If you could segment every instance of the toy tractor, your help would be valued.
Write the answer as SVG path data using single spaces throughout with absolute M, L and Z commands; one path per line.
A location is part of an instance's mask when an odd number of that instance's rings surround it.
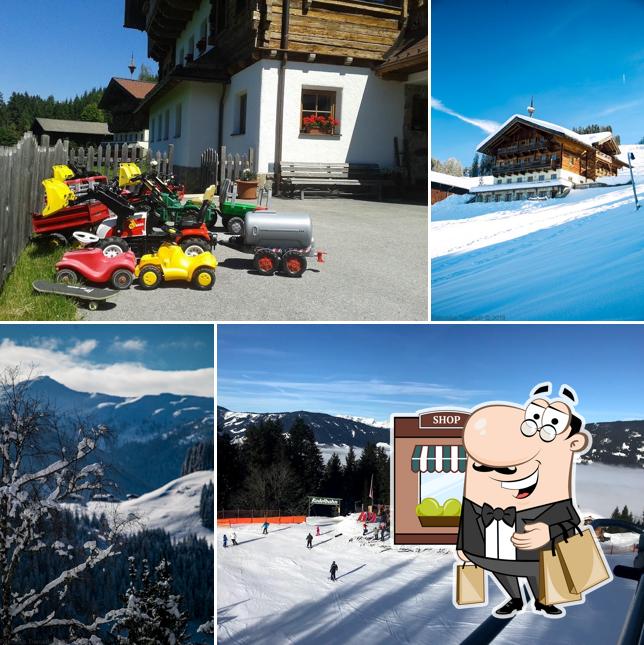
M 150 290 L 157 288 L 164 281 L 188 281 L 196 288 L 200 290 L 210 290 L 215 282 L 215 270 L 218 262 L 212 253 L 206 252 L 199 255 L 188 256 L 178 245 L 163 243 L 155 254 L 144 255 L 136 267 L 135 274 L 138 278 L 141 289 Z
M 258 195 L 258 202 L 255 204 L 237 203 L 237 185 L 229 179 L 225 179 L 221 186 L 219 202 L 219 211 L 224 229 L 231 235 L 242 235 L 246 216 L 249 213 L 258 211 L 269 212 L 270 199 L 271 195 L 270 190 L 262 190 Z M 266 206 L 263 205 L 263 199 L 266 199 Z

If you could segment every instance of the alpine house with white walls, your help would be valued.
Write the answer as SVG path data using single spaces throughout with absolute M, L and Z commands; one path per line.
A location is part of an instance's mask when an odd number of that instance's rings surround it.
M 427 0 L 125 0 L 125 26 L 146 31 L 148 38 L 148 55 L 159 63 L 159 82 L 138 109 L 149 112 L 150 147 L 153 151 L 166 149 L 169 143 L 174 144 L 174 169 L 178 177 L 197 189 L 202 150 L 225 145 L 227 153 L 244 153 L 253 147 L 257 174 L 278 176 L 281 162 L 374 163 L 388 169 L 422 168 L 427 156 Z

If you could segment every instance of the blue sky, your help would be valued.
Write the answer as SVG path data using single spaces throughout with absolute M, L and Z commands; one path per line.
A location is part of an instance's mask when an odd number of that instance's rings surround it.
M 20 365 L 27 376 L 33 365 L 32 376 L 47 375 L 75 390 L 127 396 L 136 396 L 165 392 L 214 396 L 214 335 L 212 325 L 159 325 L 131 324 L 90 325 L 84 324 L 46 325 L 30 324 L 22 325 L 0 324 L 0 370 Z
M 462 325 L 221 325 L 218 332 L 218 403 L 231 410 L 256 412 L 306 410 L 387 419 L 392 412 L 413 412 L 424 407 L 439 406 L 469 407 L 490 400 L 505 400 L 523 403 L 536 383 L 551 380 L 557 389 L 564 382 L 576 389 L 580 399 L 579 411 L 589 421 L 644 418 L 644 325 Z
M 112 76 L 129 77 L 128 65 L 133 52 L 137 64 L 136 77 L 143 61 L 155 73 L 157 68 L 156 63 L 147 58 L 147 38 L 144 32 L 123 28 L 124 14 L 124 0 L 65 0 L 59 3 L 48 0 L 28 0 L 20 2 L 7 1 L 1 2 L 0 37 L 0 89 L 6 101 L 13 91 L 40 95 L 44 97 L 51 95 L 58 99 L 70 98 L 94 87 L 106 86 Z
M 463 4 L 449 0 L 432 0 L 432 43 L 432 97 L 448 109 L 474 121 L 503 122 L 514 113 L 524 114 L 533 94 L 535 102 L 535 117 L 571 128 L 592 123 L 610 124 L 624 143 L 637 143 L 644 135 L 644 2 L 640 0 L 588 0 L 569 2 L 546 0 L 537 3 L 493 0 Z M 439 110 L 432 109 L 432 157 L 444 160 L 453 155 L 465 165 L 470 165 L 477 146 L 488 134 L 485 129 Z

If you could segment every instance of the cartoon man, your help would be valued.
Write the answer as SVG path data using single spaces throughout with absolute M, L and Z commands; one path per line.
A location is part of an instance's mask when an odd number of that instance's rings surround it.
M 457 554 L 461 560 L 470 561 L 492 573 L 509 596 L 509 600 L 495 609 L 495 615 L 504 619 L 515 615 L 524 605 L 518 578 L 527 578 L 534 600 L 534 609 L 551 617 L 561 617 L 565 612 L 553 605 L 544 605 L 539 602 L 539 551 L 562 539 L 564 534 L 571 537 L 580 520 L 572 499 L 572 479 L 574 455 L 590 448 L 591 436 L 583 429 L 584 421 L 572 408 L 578 402 L 575 392 L 567 385 L 562 386 L 557 401 L 544 398 L 551 393 L 551 383 L 536 385 L 524 407 L 507 403 L 486 404 L 474 410 L 464 429 L 464 446 L 468 456 L 465 479 L 464 498 L 457 542 Z

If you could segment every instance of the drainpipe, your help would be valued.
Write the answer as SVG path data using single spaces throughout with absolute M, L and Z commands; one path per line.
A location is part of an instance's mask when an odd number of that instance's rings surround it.
M 219 106 L 218 123 L 218 137 L 217 152 L 219 153 L 223 144 L 223 129 L 224 107 L 225 95 L 226 97 L 227 84 L 222 82 L 222 90 L 220 98 Z
M 274 165 L 274 181 L 277 195 L 281 192 L 281 173 L 283 130 L 283 115 L 284 101 L 285 79 L 285 70 L 288 59 L 289 31 L 290 7 L 290 0 L 282 0 L 282 16 L 281 39 L 280 47 L 282 51 L 282 56 L 278 76 L 278 85 L 276 109 L 276 123 L 275 142 Z

